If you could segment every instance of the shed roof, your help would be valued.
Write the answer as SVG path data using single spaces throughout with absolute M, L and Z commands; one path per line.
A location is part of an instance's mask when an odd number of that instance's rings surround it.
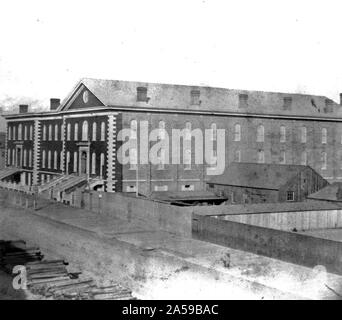
M 332 201 L 337 201 L 342 202 L 342 199 L 339 199 L 337 195 L 340 188 L 342 188 L 342 183 L 340 182 L 336 182 L 331 184 L 308 196 L 309 199 L 321 200 Z
M 243 163 L 233 162 L 228 166 L 223 174 L 218 176 L 214 176 L 208 183 L 218 184 L 222 185 L 239 186 L 254 188 L 277 190 L 293 177 L 306 168 L 310 168 L 309 166 L 299 165 L 266 164 L 252 163 Z

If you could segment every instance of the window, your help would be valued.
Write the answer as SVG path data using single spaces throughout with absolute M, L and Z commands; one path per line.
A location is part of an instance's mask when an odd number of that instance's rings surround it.
M 131 186 L 126 186 L 126 192 L 136 192 L 136 186 L 134 185 L 129 185 Z
M 83 121 L 82 128 L 82 141 L 88 141 L 88 123 L 85 119 L 85 121 Z
M 326 128 L 322 128 L 322 144 L 326 144 L 327 142 L 327 130 Z
M 18 140 L 22 140 L 22 124 L 19 124 L 18 129 Z
M 306 127 L 302 127 L 301 130 L 301 141 L 302 143 L 306 143 L 307 141 L 307 129 Z
M 190 170 L 191 168 L 191 150 L 190 148 L 186 148 L 184 154 L 184 169 L 186 170 Z
M 60 154 L 60 170 L 63 171 L 63 151 L 61 151 Z
M 265 161 L 264 155 L 264 151 L 263 150 L 259 150 L 258 153 L 258 163 L 264 163 Z
M 281 151 L 280 154 L 280 159 L 279 163 L 282 164 L 286 164 L 286 153 L 285 151 Z
M 239 108 L 244 108 L 248 107 L 248 95 L 246 94 L 239 94 Z
M 216 141 L 217 139 L 217 127 L 216 123 L 212 123 L 211 126 L 211 139 L 212 141 Z
M 73 164 L 73 172 L 77 173 L 75 172 L 77 172 L 78 156 L 77 152 L 74 152 L 73 159 L 74 163 Z
M 159 149 L 158 152 L 158 170 L 164 170 L 165 168 L 165 149 Z
M 69 173 L 69 169 L 70 159 L 70 153 L 68 150 L 67 154 L 66 165 L 66 172 Z
M 137 150 L 136 148 L 132 148 L 129 150 L 129 154 L 130 160 L 129 158 L 130 164 L 130 169 L 132 170 L 136 170 L 137 168 Z
M 11 163 L 11 149 L 8 149 L 7 158 L 7 164 L 10 165 Z
M 283 100 L 283 109 L 286 110 L 290 110 L 292 105 L 292 97 L 284 97 Z
M 147 102 L 147 88 L 145 87 L 137 87 L 137 101 L 142 102 Z
M 16 165 L 15 162 L 15 149 L 12 149 L 12 165 L 15 166 Z
M 13 140 L 16 140 L 16 126 L 13 126 L 12 128 L 13 130 L 12 134 L 13 132 Z
M 29 136 L 30 138 L 28 139 L 33 140 L 33 127 L 34 126 L 30 125 L 30 131 Z
M 104 161 L 105 157 L 104 159 L 104 155 L 105 154 L 101 153 L 100 158 L 100 176 L 103 177 L 104 165 Z
M 165 127 L 165 123 L 164 121 L 160 121 L 159 124 L 159 133 L 158 135 L 160 140 L 165 140 L 165 132 L 166 134 Z
M 186 185 L 182 185 L 181 190 L 184 191 L 194 191 L 194 185 L 190 185 L 188 184 Z
M 60 127 L 60 140 L 63 141 L 64 139 L 63 135 L 64 133 L 63 134 L 64 130 L 64 126 L 63 123 Z
M 209 167 L 215 168 L 217 164 L 217 150 L 213 150 L 213 155 L 212 153 L 211 159 L 209 165 Z
M 191 93 L 191 105 L 200 105 L 201 101 L 200 103 L 200 91 L 198 90 L 192 90 Z
M 241 152 L 240 150 L 236 150 L 234 154 L 234 162 L 241 162 Z
M 327 154 L 326 152 L 322 152 L 321 157 L 322 166 L 321 169 L 323 170 L 327 169 Z
M 301 165 L 307 165 L 307 152 L 305 151 L 304 150 L 301 154 Z
M 96 154 L 94 153 L 92 153 L 92 169 L 91 173 L 94 174 L 96 174 Z
M 11 140 L 12 138 L 12 127 L 9 126 L 8 129 L 8 140 Z
M 43 136 L 42 140 L 45 141 L 46 139 L 46 125 L 44 125 L 43 128 Z
M 282 143 L 286 142 L 286 127 L 284 126 L 280 126 L 280 142 Z
M 287 191 L 287 201 L 294 201 L 294 192 L 292 191 Z
M 29 167 L 32 167 L 33 157 L 32 149 L 30 149 L 29 152 Z
M 191 136 L 192 138 L 191 132 L 192 126 L 190 122 L 186 122 L 185 127 L 185 140 L 191 141 Z
M 51 166 L 51 150 L 49 150 L 48 153 L 48 167 L 50 170 Z
M 97 127 L 96 122 L 93 122 L 92 131 L 92 140 L 95 141 L 97 140 Z
M 48 140 L 51 141 L 52 139 L 52 124 L 50 124 L 48 128 Z
M 154 186 L 154 191 L 168 191 L 168 186 L 167 185 L 164 185 L 160 186 Z
M 28 150 L 24 149 L 23 154 L 23 159 L 24 157 L 23 162 L 23 166 L 27 166 L 27 151 Z
M 58 124 L 55 124 L 55 136 L 54 137 L 55 141 L 58 141 Z
M 105 141 L 105 122 L 101 122 L 101 141 Z
M 58 166 L 57 162 L 58 164 L 58 155 L 56 149 L 54 152 L 54 169 L 57 170 L 58 169 L 57 165 Z
M 67 140 L 70 141 L 71 139 L 71 125 L 69 122 L 67 125 Z
M 27 131 L 28 128 L 25 124 L 24 129 L 24 140 L 28 140 L 28 129 Z
M 42 152 L 42 168 L 45 168 L 46 164 L 46 152 L 44 149 Z
M 137 139 L 137 120 L 131 120 L 130 127 L 130 139 Z
M 234 141 L 240 141 L 241 139 L 241 128 L 240 124 L 235 124 L 234 129 Z
M 74 140 L 77 141 L 78 139 L 78 123 L 75 123 L 74 130 Z
M 264 142 L 264 127 L 263 125 L 259 125 L 257 128 L 257 142 Z

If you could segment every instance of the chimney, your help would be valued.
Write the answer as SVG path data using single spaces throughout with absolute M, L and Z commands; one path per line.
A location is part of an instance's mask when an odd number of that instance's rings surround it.
M 55 98 L 51 98 L 50 101 L 50 110 L 56 110 L 60 105 L 60 99 Z
M 19 113 L 27 113 L 28 111 L 28 105 L 21 104 L 20 106 L 19 104 Z

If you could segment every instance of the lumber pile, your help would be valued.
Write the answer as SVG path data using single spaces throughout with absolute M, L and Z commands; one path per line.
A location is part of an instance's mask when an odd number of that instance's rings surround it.
M 25 241 L 0 241 L 0 268 L 11 275 L 15 265 L 22 265 L 26 267 L 27 285 L 28 290 L 34 294 L 40 295 L 50 299 L 67 300 L 134 300 L 131 290 L 125 288 L 118 284 L 114 284 L 109 286 L 97 286 L 94 280 L 90 278 L 83 278 L 80 272 L 69 272 L 67 268 L 68 263 L 63 260 L 43 260 L 43 256 L 38 248 L 27 248 Z

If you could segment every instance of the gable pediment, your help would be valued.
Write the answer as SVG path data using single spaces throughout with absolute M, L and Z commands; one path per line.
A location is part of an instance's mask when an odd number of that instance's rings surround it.
M 65 104 L 61 110 L 80 109 L 93 107 L 100 106 L 104 106 L 104 105 L 82 82 L 71 94 L 70 96 L 65 103 Z

